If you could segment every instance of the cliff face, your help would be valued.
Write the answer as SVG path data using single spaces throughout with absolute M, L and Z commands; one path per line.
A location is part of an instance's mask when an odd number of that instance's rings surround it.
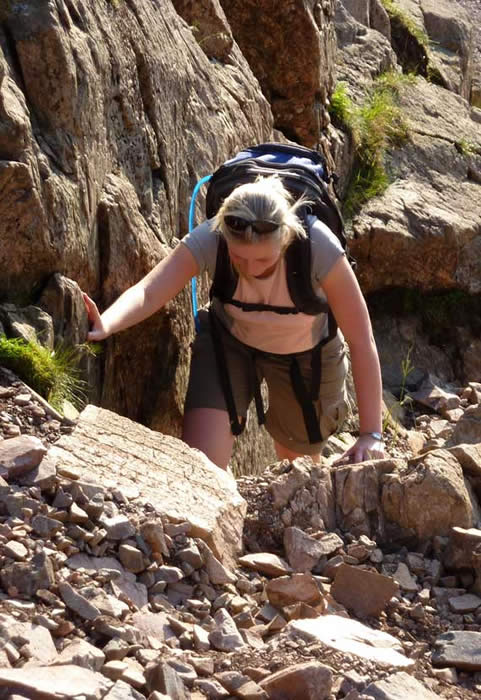
M 250 20 L 247 12 L 228 22 L 217 0 L 198 2 L 154 2 L 144 0 L 10 0 L 1 12 L 0 37 L 0 300 L 35 304 L 52 274 L 59 272 L 75 281 L 104 307 L 154 266 L 186 231 L 189 199 L 194 184 L 243 145 L 274 138 L 272 112 L 258 81 L 232 34 L 249 44 Z M 164 311 L 135 329 L 109 340 L 103 355 L 102 405 L 168 432 L 178 432 L 187 375 L 189 343 L 192 337 L 191 305 L 185 292 Z M 332 68 L 321 78 L 321 64 L 333 65 L 332 1 L 314 11 L 314 3 L 291 3 L 286 14 L 273 13 L 263 44 L 274 46 L 273 35 L 284 36 L 286 23 L 292 22 L 298 39 L 304 37 L 298 61 L 290 69 L 285 98 L 276 97 L 288 108 L 277 109 L 279 127 L 287 124 L 293 134 L 308 135 L 312 142 L 314 106 L 322 103 L 332 83 Z M 264 77 L 274 91 L 284 69 Z M 308 99 L 300 110 L 302 85 L 309 84 Z M 283 49 L 282 66 L 288 66 L 288 44 Z M 262 48 L 257 34 L 250 45 Z M 324 21 L 325 33 L 315 30 Z M 228 3 L 231 12 L 236 13 L 235 4 Z

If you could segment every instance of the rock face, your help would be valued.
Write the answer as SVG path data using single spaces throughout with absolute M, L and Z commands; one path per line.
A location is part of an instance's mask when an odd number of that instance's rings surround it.
M 457 288 L 473 294 L 481 292 L 479 261 L 481 212 L 478 195 L 481 169 L 479 117 L 461 97 L 418 78 L 415 84 L 402 92 L 401 105 L 409 121 L 411 133 L 410 144 L 392 154 L 392 167 L 397 171 L 397 179 L 383 195 L 370 201 L 353 223 L 353 252 L 359 263 L 359 275 L 365 291 L 373 291 L 387 287 L 417 287 L 427 291 L 443 288 Z M 462 152 L 462 143 L 474 145 L 473 153 Z M 419 120 L 419 105 L 423 108 L 422 127 Z M 436 211 L 436 222 L 431 216 Z
M 186 219 L 185 206 L 191 180 L 210 171 L 223 138 L 228 140 L 228 121 L 238 137 L 259 138 L 269 134 L 269 111 L 248 66 L 234 46 L 231 58 L 235 65 L 226 70 L 225 66 L 213 67 L 169 2 L 163 9 L 140 0 L 131 4 L 83 3 L 81 16 L 67 3 L 12 2 L 3 17 L 21 68 L 25 97 L 20 93 L 10 54 L 2 55 L 3 134 L 9 136 L 9 146 L 5 153 L 4 177 L 12 194 L 18 189 L 17 178 L 24 177 L 25 204 L 11 208 L 12 198 L 5 197 L 4 239 L 3 256 L 8 248 L 8 275 L 2 279 L 2 294 L 14 281 L 27 291 L 50 272 L 62 268 L 84 288 L 99 292 L 101 285 L 97 270 L 102 257 L 103 279 L 115 259 L 103 257 L 112 245 L 119 255 L 127 240 L 131 263 L 136 259 L 140 267 L 117 271 L 105 292 L 106 302 L 126 280 L 117 276 L 137 273 L 163 255 L 159 241 L 169 243 Z M 129 242 L 128 233 L 137 222 L 133 218 L 120 229 L 112 230 L 104 218 L 95 237 L 90 234 L 101 205 L 122 209 L 122 199 L 132 212 L 140 211 L 143 228 Z M 30 237 L 15 237 L 15 220 L 22 211 L 31 218 Z M 32 137 L 31 114 L 35 114 L 42 126 L 40 145 Z M 222 100 L 223 112 L 208 113 L 208 103 Z M 228 87 L 245 98 L 244 107 L 226 93 Z M 36 255 L 38 264 L 25 269 L 23 261 Z M 161 39 L 163 35 L 172 37 L 168 48 Z M 201 155 L 192 161 L 193 144 Z M 26 231 L 28 227 L 17 221 L 18 230 Z
M 190 535 L 205 539 L 217 557 L 229 564 L 240 551 L 245 503 L 238 493 L 233 478 L 211 463 L 201 452 L 191 450 L 180 440 L 159 434 L 103 409 L 89 405 L 82 413 L 72 434 L 63 438 L 50 449 L 49 456 L 65 471 L 73 470 L 83 481 L 101 482 L 107 487 L 141 491 L 143 496 L 170 518 L 190 523 Z
M 404 290 L 435 292 L 453 290 L 453 301 L 458 292 L 479 296 L 479 236 L 481 221 L 479 189 L 481 178 L 479 110 L 474 107 L 479 71 L 472 66 L 479 63 L 479 3 L 466 0 L 461 3 L 431 0 L 395 0 L 389 18 L 378 2 L 343 0 L 336 5 L 335 25 L 339 49 L 336 57 L 337 80 L 346 82 L 348 94 L 356 105 L 365 102 L 371 93 L 374 79 L 387 71 L 419 73 L 414 85 L 400 90 L 400 107 L 409 127 L 410 136 L 407 145 L 389 150 L 385 159 L 390 185 L 383 194 L 370 200 L 353 220 L 349 246 L 358 263 L 357 274 L 364 292 L 378 294 L 370 300 L 376 340 L 379 345 L 384 384 L 398 395 L 400 369 L 409 352 L 414 370 L 407 380 L 414 385 L 428 372 L 433 372 L 446 381 L 475 379 L 479 369 L 478 331 L 468 323 L 447 325 L 454 330 L 450 342 L 444 344 L 445 331 L 425 323 L 424 304 L 430 300 L 422 297 L 414 313 L 408 313 L 409 300 L 403 294 Z M 334 135 L 333 148 L 341 193 L 346 193 L 351 180 L 355 154 L 351 136 L 345 128 Z M 440 304 L 433 312 L 435 326 L 443 312 Z
M 280 14 L 276 0 L 222 0 L 222 4 L 236 40 L 260 84 L 262 90 L 271 105 L 275 126 L 288 137 L 313 148 L 319 143 L 319 127 L 324 128 L 329 124 L 326 109 L 327 99 L 332 90 L 334 78 L 335 35 L 332 20 L 335 3 L 331 0 L 322 3 L 311 0 L 289 3 Z

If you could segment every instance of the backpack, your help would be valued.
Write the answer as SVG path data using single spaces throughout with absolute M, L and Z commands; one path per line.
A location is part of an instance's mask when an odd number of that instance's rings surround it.
M 216 297 L 224 303 L 233 303 L 246 311 L 263 310 L 267 309 L 277 313 L 304 313 L 315 315 L 324 312 L 329 313 L 329 328 L 328 337 L 323 339 L 312 351 L 313 380 L 311 388 L 305 388 L 295 356 L 290 357 L 290 373 L 295 392 L 303 411 L 310 443 L 320 442 L 319 420 L 313 402 L 319 396 L 321 352 L 322 346 L 337 334 L 337 326 L 327 304 L 319 298 L 311 284 L 311 246 L 308 216 L 313 215 L 328 226 L 337 237 L 346 253 L 347 247 L 342 217 L 337 206 L 329 194 L 327 186 L 333 177 L 328 175 L 325 159 L 319 152 L 297 145 L 274 143 L 263 143 L 245 149 L 219 167 L 213 174 L 205 177 L 197 183 L 192 196 L 189 214 L 189 231 L 193 228 L 196 195 L 202 185 L 209 182 L 206 197 L 206 216 L 208 220 L 216 214 L 224 200 L 237 186 L 255 181 L 258 176 L 278 174 L 286 188 L 296 201 L 304 194 L 309 203 L 298 212 L 307 234 L 305 238 L 296 238 L 285 251 L 287 284 L 294 307 L 277 307 L 243 303 L 232 300 L 237 284 L 237 276 L 230 262 L 226 243 L 223 237 L 219 237 L 215 272 L 209 297 Z M 246 423 L 239 423 L 232 395 L 232 390 L 222 349 L 221 333 L 215 322 L 214 314 L 210 314 L 216 355 L 233 434 L 238 436 Z M 255 399 L 260 424 L 265 420 L 259 386 L 256 387 Z M 197 307 L 195 278 L 192 282 L 192 305 L 197 328 Z
M 213 218 L 224 200 L 238 185 L 253 181 L 260 175 L 271 175 L 275 173 L 281 176 L 283 183 L 296 201 L 304 193 L 312 204 L 302 212 L 303 223 L 308 234 L 307 238 L 294 240 L 286 252 L 287 279 L 290 295 L 297 309 L 305 313 L 316 314 L 326 310 L 312 288 L 310 281 L 311 250 L 307 215 L 312 214 L 328 226 L 338 239 L 348 254 L 342 217 L 338 208 L 328 191 L 327 186 L 335 177 L 328 174 L 325 159 L 319 152 L 297 145 L 274 143 L 263 143 L 245 149 L 219 167 L 214 173 L 201 179 L 193 190 L 189 213 L 189 231 L 194 228 L 195 200 L 201 186 L 209 182 L 206 198 L 206 217 Z M 227 253 L 227 247 L 221 237 L 217 256 L 216 271 L 211 290 L 211 296 L 217 296 L 224 301 L 234 293 L 236 280 L 233 276 Z M 192 281 L 192 304 L 195 322 L 198 330 L 196 284 L 195 277 Z M 353 268 L 356 263 L 347 255 Z
M 288 289 L 297 311 L 313 315 L 328 311 L 327 305 L 319 299 L 311 283 L 311 257 L 310 234 L 307 217 L 311 214 L 327 225 L 340 241 L 345 251 L 347 247 L 342 218 L 337 206 L 329 194 L 327 186 L 330 181 L 323 156 L 318 152 L 296 145 L 273 143 L 265 143 L 248 148 L 223 164 L 211 177 L 206 196 L 206 215 L 209 220 L 216 214 L 224 199 L 239 185 L 255 181 L 258 176 L 278 174 L 286 188 L 296 201 L 304 194 L 311 204 L 300 210 L 299 215 L 307 234 L 307 238 L 296 238 L 290 245 L 285 253 Z M 230 263 L 225 240 L 221 237 L 219 241 L 215 272 L 210 295 L 218 298 L 224 303 L 231 302 L 238 281 Z M 243 304 L 244 310 L 263 310 L 256 306 Z M 277 313 L 293 312 L 278 307 L 270 307 Z

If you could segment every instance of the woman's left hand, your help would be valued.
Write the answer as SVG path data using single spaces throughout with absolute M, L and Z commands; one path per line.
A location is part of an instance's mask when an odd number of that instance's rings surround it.
M 370 435 L 361 435 L 356 441 L 353 446 L 346 451 L 339 459 L 334 462 L 333 466 L 340 466 L 348 464 L 354 464 L 373 459 L 382 459 L 385 455 L 385 447 L 384 442 L 376 439 Z

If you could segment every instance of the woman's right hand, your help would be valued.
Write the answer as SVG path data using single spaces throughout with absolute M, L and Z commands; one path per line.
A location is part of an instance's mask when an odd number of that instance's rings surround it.
M 96 304 L 87 294 L 83 292 L 82 295 L 85 304 L 90 325 L 90 330 L 87 336 L 87 342 L 93 342 L 103 340 L 108 337 L 110 333 L 103 323 L 100 313 Z

